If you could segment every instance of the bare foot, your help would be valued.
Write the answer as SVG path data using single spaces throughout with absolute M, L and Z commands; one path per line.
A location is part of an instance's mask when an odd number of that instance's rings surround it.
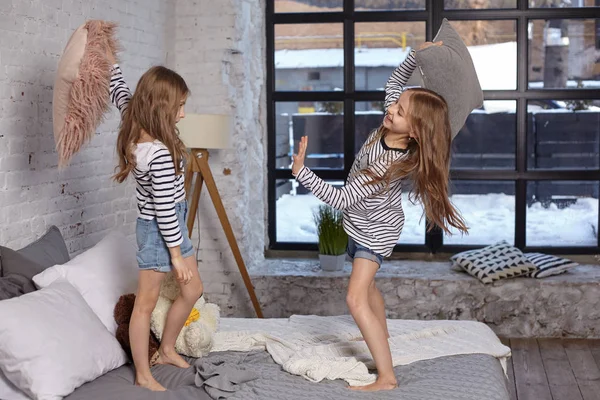
M 153 378 L 148 379 L 136 378 L 135 385 L 142 387 L 143 387 L 152 391 L 166 391 L 166 389 Z
M 382 379 L 378 378 L 374 383 L 364 386 L 350 386 L 350 390 L 363 391 L 369 391 L 369 392 L 373 391 L 392 390 L 398 387 L 396 379 L 390 380 L 392 379 Z
M 159 356 L 156 364 L 166 364 L 173 365 L 180 368 L 188 368 L 191 366 L 174 350 L 167 350 L 160 348 L 158 349 Z

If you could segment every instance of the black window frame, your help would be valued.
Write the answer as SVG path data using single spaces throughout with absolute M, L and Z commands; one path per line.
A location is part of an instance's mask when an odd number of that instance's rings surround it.
M 451 180 L 493 180 L 515 182 L 515 222 L 514 245 L 524 251 L 537 251 L 558 254 L 596 254 L 600 252 L 600 233 L 597 246 L 526 246 L 527 183 L 531 181 L 598 181 L 600 186 L 600 169 L 586 170 L 533 170 L 527 168 L 527 102 L 531 100 L 600 100 L 600 89 L 528 89 L 528 21 L 535 19 L 600 19 L 600 8 L 589 7 L 577 8 L 529 8 L 526 0 L 516 0 L 516 9 L 444 9 L 444 0 L 426 0 L 426 10 L 388 11 L 354 11 L 354 0 L 343 0 L 343 11 L 320 13 L 275 13 L 275 0 L 266 0 L 266 61 L 268 149 L 267 153 L 268 183 L 268 234 L 270 250 L 317 250 L 317 243 L 280 242 L 276 241 L 276 182 L 293 178 L 289 169 L 276 169 L 275 162 L 276 141 L 275 122 L 275 108 L 277 102 L 336 101 L 344 103 L 344 169 L 337 170 L 319 169 L 313 171 L 325 180 L 345 180 L 354 160 L 355 136 L 355 101 L 383 101 L 384 95 L 383 91 L 356 91 L 354 60 L 355 35 L 354 24 L 362 22 L 383 22 L 426 21 L 426 38 L 429 42 L 438 30 L 444 17 L 450 20 L 503 20 L 510 19 L 516 21 L 517 37 L 517 87 L 513 90 L 484 90 L 484 100 L 516 100 L 516 139 L 515 150 L 516 164 L 514 170 L 451 170 Z M 281 24 L 303 24 L 308 23 L 342 23 L 344 36 L 344 90 L 335 92 L 276 91 L 274 58 L 275 48 L 275 26 Z M 424 245 L 398 244 L 393 252 L 453 253 L 483 246 L 479 245 L 453 245 L 443 244 L 443 233 L 437 228 L 425 234 Z M 600 210 L 597 223 L 600 228 Z

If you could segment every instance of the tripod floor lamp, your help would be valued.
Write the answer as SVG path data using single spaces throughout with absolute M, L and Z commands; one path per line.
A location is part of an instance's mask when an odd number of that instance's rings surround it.
M 205 184 L 231 249 L 258 318 L 263 318 L 262 312 L 244 262 L 229 220 L 216 185 L 208 162 L 209 158 L 209 149 L 221 149 L 230 147 L 231 121 L 228 115 L 202 114 L 187 114 L 177 125 L 180 132 L 180 136 L 186 147 L 190 149 L 190 157 L 186 167 L 185 186 L 186 192 L 190 197 L 190 191 L 194 178 L 195 183 L 191 197 L 187 225 L 189 233 L 191 237 L 199 203 L 200 196 L 203 184 Z

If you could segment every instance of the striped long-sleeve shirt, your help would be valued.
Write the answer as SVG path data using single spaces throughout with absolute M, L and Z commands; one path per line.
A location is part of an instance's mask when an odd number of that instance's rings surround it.
M 356 156 L 345 186 L 337 188 L 327 183 L 305 166 L 296 174 L 296 179 L 322 201 L 337 209 L 343 210 L 344 216 L 343 224 L 348 235 L 359 244 L 366 247 L 383 256 L 389 256 L 399 239 L 404 223 L 404 215 L 401 202 L 401 181 L 397 180 L 389 183 L 367 184 L 372 179 L 363 170 L 368 169 L 378 176 L 382 176 L 390 164 L 406 156 L 406 150 L 390 148 L 385 142 L 383 137 L 379 140 L 375 140 L 376 130 L 368 138 Z M 412 51 L 404 62 L 393 72 L 386 85 L 385 110 L 399 98 L 416 66 L 414 55 Z
M 136 192 L 138 211 L 138 217 L 148 220 L 156 219 L 161 234 L 167 246 L 172 248 L 184 242 L 175 209 L 175 204 L 185 199 L 184 178 L 183 173 L 176 175 L 173 158 L 166 146 L 157 140 L 152 142 L 145 142 L 135 145 L 134 154 L 136 158 L 136 165 L 133 172 L 136 183 Z M 131 98 L 131 93 L 123 78 L 122 73 L 118 65 L 113 65 L 110 87 L 110 96 L 111 100 L 123 115 Z

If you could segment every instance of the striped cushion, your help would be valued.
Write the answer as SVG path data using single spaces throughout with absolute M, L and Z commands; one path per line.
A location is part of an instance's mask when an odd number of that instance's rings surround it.
M 538 278 L 542 278 L 563 273 L 569 269 L 578 266 L 579 264 L 568 259 L 540 253 L 526 253 L 525 255 L 528 260 L 536 266 L 536 270 L 530 274 L 531 277 Z
M 464 270 L 474 277 L 478 279 L 483 283 L 491 283 L 498 280 L 512 278 L 520 276 L 528 276 L 537 269 L 523 254 L 520 249 L 508 244 L 505 240 L 480 249 L 472 250 L 457 254 L 450 258 Z

